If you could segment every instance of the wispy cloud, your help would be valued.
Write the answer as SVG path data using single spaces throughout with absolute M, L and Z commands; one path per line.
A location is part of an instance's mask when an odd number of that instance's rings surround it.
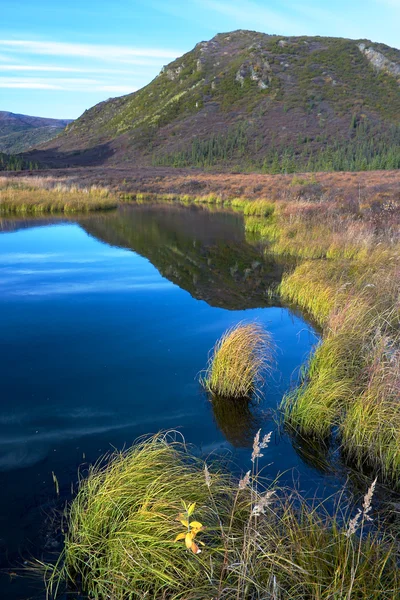
M 62 91 L 88 94 L 88 98 L 115 96 L 132 93 L 155 77 L 162 66 L 181 54 L 182 50 L 151 47 L 139 47 L 116 45 L 77 43 L 43 40 L 41 41 L 26 39 L 0 39 L 0 90 L 37 90 L 58 92 Z M 93 102 L 87 99 L 88 107 Z
M 60 90 L 63 89 L 50 83 L 33 82 L 35 81 L 25 82 L 16 80 L 14 81 L 2 81 L 0 78 L 0 88 L 7 89 L 26 89 L 49 90 Z
M 66 79 L 58 78 L 47 79 L 35 78 L 22 78 L 14 77 L 12 78 L 0 77 L 0 88 L 7 89 L 39 89 L 46 90 L 97 92 L 101 91 L 110 92 L 121 93 L 121 94 L 134 92 L 137 89 L 133 86 L 121 84 L 112 84 L 98 80 L 82 78 L 83 79 L 64 78 Z
M 312 34 L 323 34 L 326 25 L 331 32 L 333 28 L 341 38 L 345 36 L 357 38 L 362 36 L 362 28 L 360 23 L 348 18 L 348 15 L 342 13 L 334 9 L 332 5 L 332 10 L 328 7 L 312 5 L 308 5 L 303 2 L 293 2 L 288 5 L 293 14 L 301 15 L 310 25 Z M 321 23 L 327 24 L 322 28 Z
M 13 40 L 1 39 L 0 45 L 3 51 L 10 51 L 41 55 L 71 57 L 90 58 L 105 61 L 116 61 L 131 59 L 136 57 L 146 58 L 167 59 L 171 60 L 183 53 L 179 50 L 153 48 L 143 48 L 109 45 L 87 44 L 47 41 L 19 40 Z
M 25 65 L 3 64 L 0 63 L 0 72 L 13 72 L 17 73 L 21 72 L 66 73 L 89 73 L 113 75 L 117 74 L 129 76 L 133 74 L 131 70 L 120 70 L 113 68 L 79 67 L 74 66 L 66 67 L 59 65 Z

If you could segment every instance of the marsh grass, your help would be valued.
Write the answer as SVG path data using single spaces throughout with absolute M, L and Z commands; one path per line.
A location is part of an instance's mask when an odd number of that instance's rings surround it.
M 400 319 L 398 301 L 399 282 L 395 260 L 375 265 L 372 254 L 371 260 L 346 263 L 334 261 L 323 264 L 303 263 L 281 283 L 281 295 L 310 312 L 324 328 L 323 339 L 310 361 L 306 375 L 298 388 L 284 398 L 283 409 L 286 423 L 304 435 L 324 439 L 337 430 L 343 455 L 360 470 L 372 470 L 384 481 L 395 487 L 399 485 L 400 469 L 400 380 L 399 371 Z
M 270 369 L 273 361 L 273 343 L 270 335 L 259 323 L 239 323 L 225 332 L 221 338 L 217 341 L 210 357 L 207 369 L 201 380 L 205 388 L 210 392 L 222 398 L 229 398 L 237 400 L 250 398 L 259 394 L 261 390 L 266 370 Z
M 266 218 L 270 217 L 274 214 L 275 208 L 275 204 L 269 201 L 262 199 L 248 202 L 244 205 L 243 210 L 245 216 L 257 216 Z
M 113 209 L 118 206 L 118 199 L 108 189 L 95 186 L 81 188 L 71 183 L 59 182 L 50 178 L 41 177 L 10 179 L 3 176 L 0 180 L 0 214 L 4 215 L 27 214 L 60 213 L 71 213 Z
M 41 564 L 50 598 L 59 596 L 65 591 L 76 591 L 96 600 L 129 600 L 146 598 L 176 600 L 243 599 L 294 600 L 396 600 L 399 596 L 398 546 L 393 538 L 381 529 L 371 510 L 376 481 L 372 483 L 357 511 L 351 510 L 342 493 L 322 504 L 316 501 L 309 504 L 296 492 L 286 492 L 260 476 L 261 461 L 271 439 L 271 434 L 262 436 L 259 430 L 254 439 L 249 471 L 238 481 L 218 465 L 195 458 L 174 434 L 161 434 L 140 441 L 124 453 L 117 452 L 91 468 L 85 478 L 81 478 L 78 493 L 64 515 L 65 542 L 63 551 L 56 564 Z M 182 501 L 186 507 L 190 504 L 191 520 L 201 521 L 196 541 L 203 542 L 201 554 L 195 554 L 180 541 L 174 542 L 182 531 Z

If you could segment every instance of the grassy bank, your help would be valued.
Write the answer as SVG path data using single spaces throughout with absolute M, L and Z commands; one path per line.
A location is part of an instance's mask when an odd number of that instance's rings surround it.
M 185 445 L 170 435 L 159 435 L 138 443 L 126 452 L 114 454 L 107 462 L 91 468 L 87 477 L 81 481 L 78 493 L 65 515 L 64 527 L 66 531 L 64 550 L 56 565 L 44 565 L 49 595 L 60 596 L 65 589 L 82 591 L 92 598 L 122 600 L 144 598 L 179 600 L 289 598 L 293 600 L 324 600 L 357 598 L 361 600 L 394 600 L 399 597 L 398 548 L 391 536 L 381 530 L 377 522 L 371 528 L 374 481 L 359 509 L 348 510 L 343 497 L 337 496 L 333 517 L 322 504 L 309 505 L 296 494 L 287 494 L 276 485 L 261 479 L 258 474 L 260 463 L 270 441 L 270 433 L 262 437 L 258 431 L 254 439 L 249 471 L 238 482 L 216 463 L 207 464 L 189 453 Z
M 347 214 L 338 207 L 297 204 L 277 205 L 273 218 L 259 223 L 262 238 L 268 240 L 268 252 L 299 258 L 298 266 L 284 277 L 279 290 L 281 298 L 306 310 L 323 328 L 323 341 L 312 358 L 300 387 L 284 399 L 283 406 L 286 423 L 303 435 L 325 440 L 336 430 L 343 455 L 360 469 L 373 471 L 383 480 L 397 487 L 400 473 L 400 307 L 399 303 L 400 277 L 399 213 L 394 207 L 368 208 Z
M 5 177 L 0 177 L 0 215 L 36 214 L 53 213 L 72 213 L 111 209 L 117 207 L 119 199 L 107 189 L 95 186 L 79 188 L 75 185 L 69 185 L 50 179 L 39 177 L 31 177 L 12 179 Z
M 316 320 L 323 330 L 322 342 L 312 358 L 299 388 L 285 398 L 282 406 L 287 424 L 303 436 L 327 440 L 335 431 L 343 455 L 360 470 L 373 470 L 382 480 L 398 487 L 400 472 L 400 240 L 399 236 L 400 214 L 399 205 L 384 202 L 379 205 L 332 205 L 301 202 L 276 203 L 274 214 L 267 219 L 250 219 L 245 223 L 249 231 L 256 232 L 267 242 L 267 251 L 283 256 L 292 256 L 299 261 L 297 267 L 283 278 L 279 291 L 282 299 L 302 308 Z
M 253 232 L 257 230 L 268 245 L 268 252 L 295 257 L 299 260 L 298 266 L 284 277 L 279 290 L 281 298 L 307 311 L 323 328 L 323 340 L 308 366 L 302 385 L 283 400 L 283 407 L 286 423 L 303 435 L 327 440 L 333 431 L 337 432 L 343 454 L 360 469 L 371 469 L 383 480 L 398 487 L 400 471 L 400 313 L 399 297 L 400 270 L 399 208 L 395 206 L 344 207 L 300 203 L 277 204 L 272 218 L 248 222 L 246 227 Z

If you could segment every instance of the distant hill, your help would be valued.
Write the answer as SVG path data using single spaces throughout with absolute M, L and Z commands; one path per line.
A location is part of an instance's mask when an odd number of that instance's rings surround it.
M 272 173 L 308 170 L 400 169 L 400 51 L 372 41 L 321 37 L 285 37 L 240 30 L 230 33 L 217 35 L 211 41 L 198 43 L 194 49 L 168 65 L 149 85 L 134 93 L 99 103 L 67 127 L 62 134 L 32 154 L 34 159 L 53 166 L 111 164 L 189 166 L 237 169 L 258 169 Z
M 72 120 L 52 119 L 16 114 L 10 112 L 0 111 L 0 152 L 10 154 L 14 154 L 26 151 L 52 139 L 60 133 Z

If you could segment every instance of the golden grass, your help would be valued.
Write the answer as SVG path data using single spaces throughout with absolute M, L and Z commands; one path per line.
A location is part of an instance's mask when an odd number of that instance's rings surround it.
M 297 494 L 289 494 L 259 477 L 258 462 L 267 448 L 271 435 L 261 436 L 259 431 L 254 438 L 251 468 L 238 482 L 214 463 L 207 464 L 189 453 L 183 442 L 178 443 L 172 434 L 161 434 L 139 442 L 126 452 L 118 452 L 90 469 L 87 477 L 81 481 L 77 496 L 66 511 L 63 522 L 65 537 L 64 549 L 56 564 L 42 564 L 49 596 L 61 596 L 65 591 L 82 593 L 97 600 L 166 599 L 170 600 L 253 599 L 330 600 L 334 599 L 394 600 L 399 598 L 398 546 L 389 534 L 380 530 L 378 522 L 371 527 L 373 496 L 376 482 L 372 483 L 357 513 L 348 511 L 340 493 L 334 501 L 336 509 L 330 512 L 324 504 L 308 504 Z M 196 545 L 192 548 L 181 539 L 196 528 Z
M 285 276 L 280 287 L 281 297 L 309 312 L 325 330 L 322 341 L 311 360 L 308 371 L 300 387 L 284 399 L 283 405 L 286 422 L 304 435 L 324 438 L 336 429 L 345 456 L 360 469 L 372 469 L 382 480 L 398 487 L 400 474 L 400 380 L 398 367 L 400 340 L 400 324 L 398 246 L 387 242 L 364 253 L 354 253 L 352 258 L 329 259 L 303 262 L 290 274 Z
M 56 213 L 70 213 L 112 209 L 117 207 L 118 199 L 105 188 L 94 186 L 87 188 L 80 188 L 75 185 L 59 182 L 52 179 L 39 177 L 11 179 L 3 176 L 0 180 L 0 215 Z
M 244 324 L 240 323 L 225 332 L 223 336 L 217 341 L 210 358 L 208 367 L 202 381 L 205 388 L 210 392 L 220 397 L 233 399 L 248 398 L 258 394 L 262 386 L 265 369 L 271 366 L 273 352 L 272 351 L 273 346 L 270 334 L 260 325 L 256 323 Z

